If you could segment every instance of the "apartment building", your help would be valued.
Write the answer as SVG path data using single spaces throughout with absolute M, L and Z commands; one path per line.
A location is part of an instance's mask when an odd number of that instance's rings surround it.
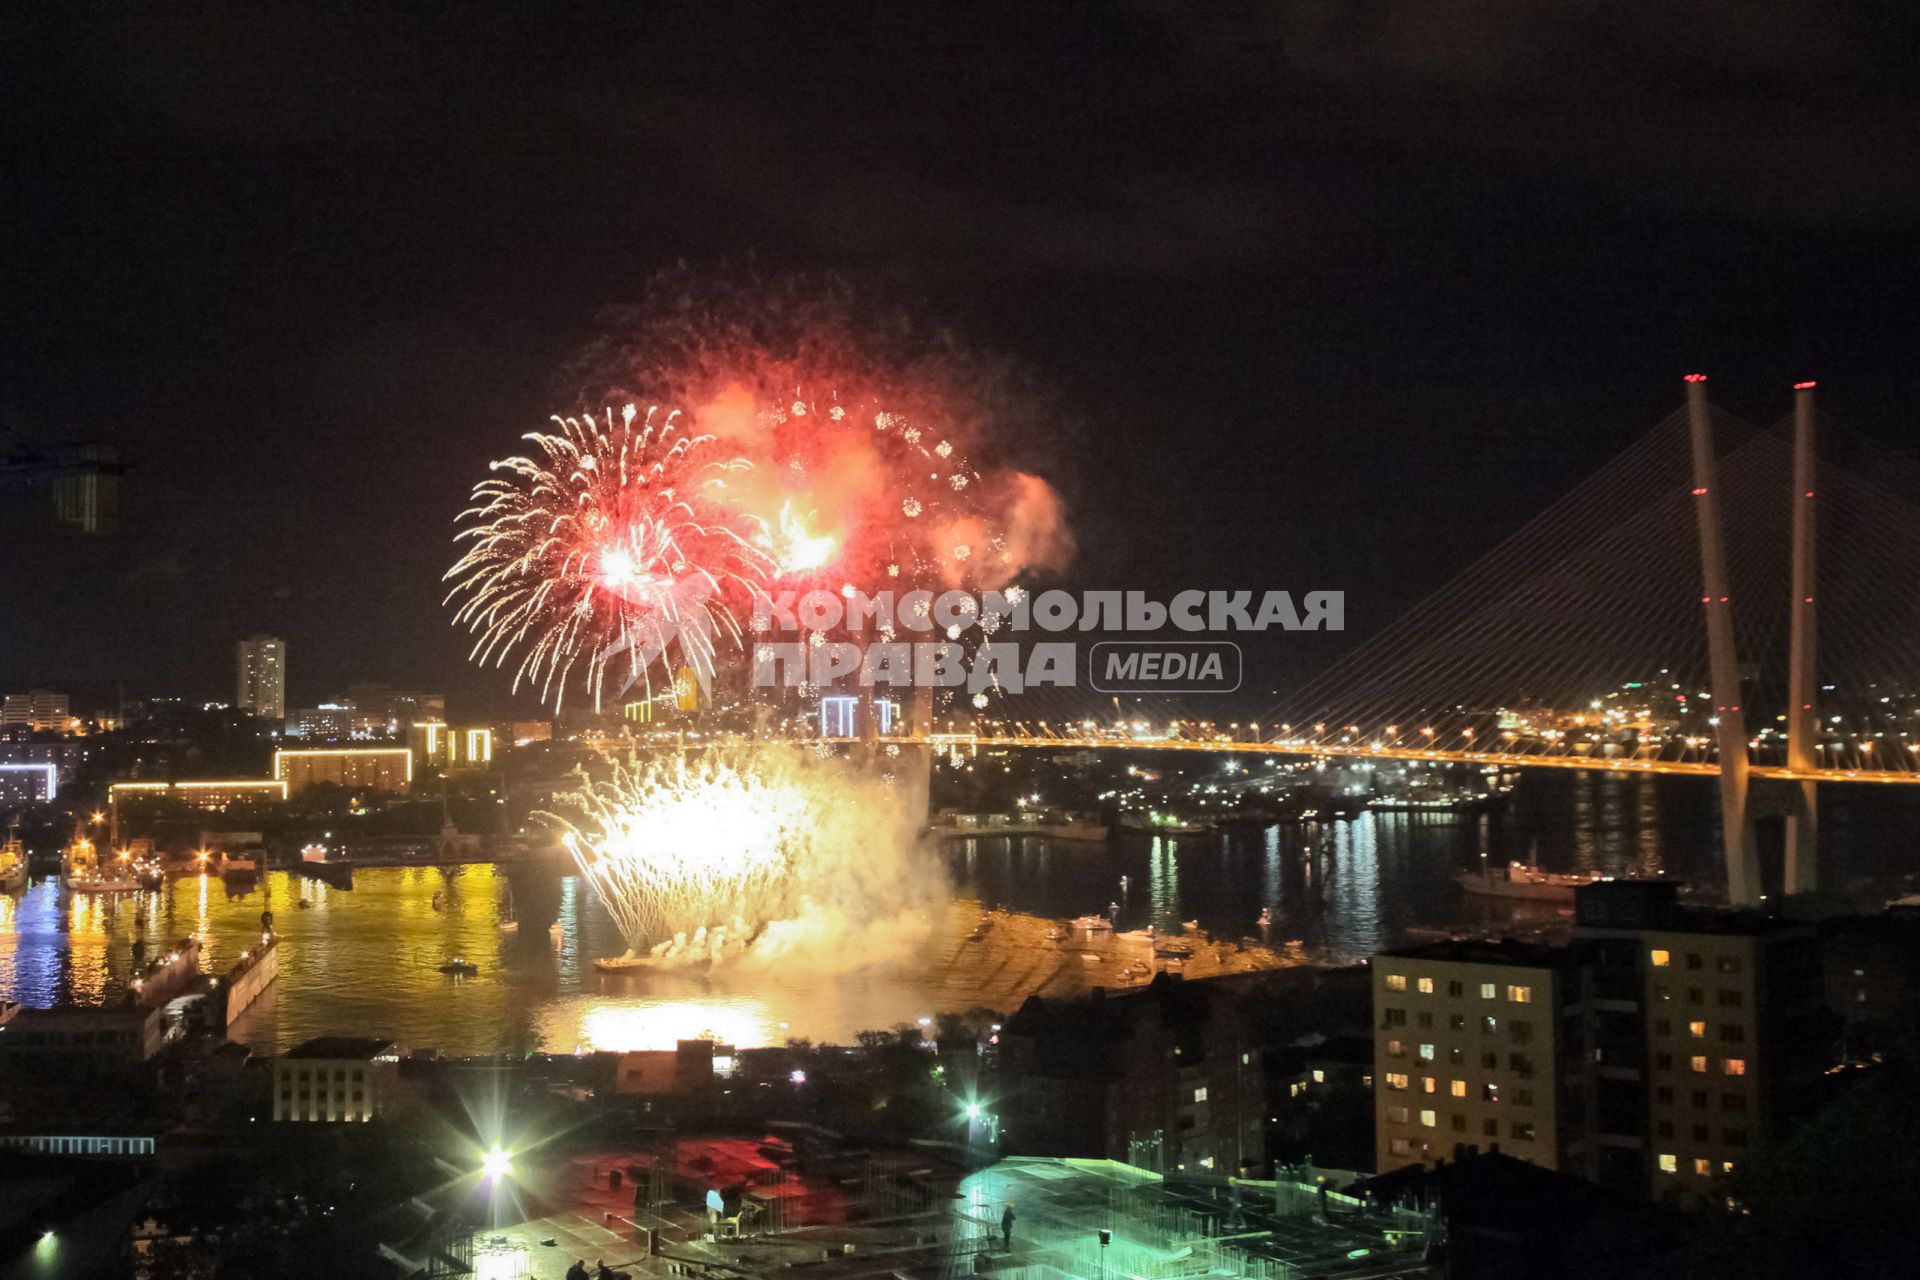
M 1569 1137 L 1557 1091 L 1563 1038 L 1558 1029 L 1572 987 L 1565 950 L 1517 942 L 1450 941 L 1377 955 L 1374 959 L 1376 1163 L 1382 1172 L 1414 1163 L 1433 1164 L 1467 1147 L 1498 1148 L 1544 1168 L 1559 1169 L 1566 1163 Z
M 1576 895 L 1575 926 L 1567 947 L 1459 940 L 1375 956 L 1376 1142 L 1382 1172 L 1414 1163 L 1431 1164 L 1469 1145 L 1500 1150 L 1536 1165 L 1677 1203 L 1705 1197 L 1802 1103 L 1829 1062 L 1834 1020 L 1825 1008 L 1814 930 L 1807 924 L 1746 913 L 1682 907 L 1672 883 L 1617 881 L 1582 887 Z

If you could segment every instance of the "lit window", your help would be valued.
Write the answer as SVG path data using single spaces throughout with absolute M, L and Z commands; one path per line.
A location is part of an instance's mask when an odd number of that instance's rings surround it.
M 1196 1103 L 1208 1101 L 1208 1090 L 1205 1086 L 1194 1089 L 1193 1100 Z
M 1432 1076 L 1423 1077 L 1423 1092 L 1433 1095 L 1437 1090 L 1437 1080 Z
M 1480 984 L 1480 995 L 1482 999 L 1491 1000 L 1496 998 L 1497 994 L 1497 984 L 1490 982 Z
M 1730 1058 L 1724 1060 L 1723 1065 L 1724 1074 L 1728 1076 L 1744 1076 L 1746 1072 L 1746 1064 L 1744 1059 Z
M 1509 1001 L 1517 1003 L 1531 1003 L 1533 994 L 1530 986 L 1518 985 L 1508 985 L 1507 994 Z
M 1676 1173 L 1678 1169 L 1677 1156 L 1673 1154 L 1663 1154 L 1658 1155 L 1659 1171 L 1666 1173 Z
M 1385 1077 L 1387 1088 L 1391 1090 L 1405 1090 L 1408 1085 L 1408 1076 L 1403 1073 L 1388 1073 Z
M 1427 977 L 1423 977 L 1418 979 L 1418 991 L 1422 994 L 1433 994 L 1435 989 L 1434 979 Z
M 1404 1042 L 1396 1039 L 1388 1041 L 1388 1055 L 1396 1057 L 1404 1056 Z
M 1711 1176 L 1711 1162 L 1708 1158 L 1696 1157 L 1693 1161 L 1693 1171 L 1697 1176 Z
M 1722 1172 L 1726 1174 L 1731 1174 L 1735 1167 L 1733 1161 L 1728 1160 L 1722 1162 L 1721 1167 Z
M 1420 1124 L 1424 1127 L 1436 1127 L 1437 1123 L 1436 1111 L 1430 1110 L 1422 1110 L 1420 1113 Z
M 1456 1079 L 1451 1082 L 1450 1091 L 1452 1096 L 1458 1098 L 1463 1098 L 1467 1096 L 1467 1085 L 1465 1081 Z
M 1314 1083 L 1325 1083 L 1325 1073 L 1323 1069 L 1314 1069 L 1312 1072 L 1312 1079 Z
M 1693 1073 L 1705 1073 L 1707 1069 L 1707 1058 L 1704 1056 L 1693 1056 L 1690 1060 L 1690 1068 Z
M 1707 1031 L 1707 1024 L 1703 1021 L 1689 1021 L 1688 1026 L 1689 1034 L 1694 1038 L 1705 1038 Z
M 1653 949 L 1650 953 L 1650 962 L 1655 967 L 1668 967 L 1671 963 L 1671 956 L 1670 951 L 1663 949 Z M 1662 1157 L 1663 1161 L 1672 1157 Z
M 1387 989 L 1391 991 L 1405 991 L 1407 987 L 1407 980 L 1404 975 L 1394 974 L 1388 974 L 1385 979 Z
M 1435 1058 L 1436 1054 L 1434 1045 L 1429 1043 L 1424 1043 L 1419 1046 L 1419 1058 L 1424 1061 L 1431 1061 Z

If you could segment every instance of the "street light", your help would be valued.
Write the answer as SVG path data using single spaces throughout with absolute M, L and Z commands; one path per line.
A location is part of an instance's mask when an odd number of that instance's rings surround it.
M 509 1153 L 496 1144 L 487 1151 L 482 1158 L 481 1173 L 485 1180 L 496 1183 L 507 1176 L 512 1172 L 512 1165 Z

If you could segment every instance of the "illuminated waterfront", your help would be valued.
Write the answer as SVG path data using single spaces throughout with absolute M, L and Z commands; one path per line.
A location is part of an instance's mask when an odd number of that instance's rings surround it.
M 0 904 L 0 994 L 24 1004 L 95 1003 L 126 988 L 137 935 L 154 947 L 190 933 L 201 938 L 208 970 L 219 970 L 257 939 L 262 910 L 271 910 L 287 944 L 279 983 L 235 1025 L 234 1036 L 263 1050 L 282 1050 L 311 1035 L 360 1029 L 453 1054 L 657 1046 L 706 1031 L 746 1046 L 798 1036 L 844 1042 L 861 1030 L 982 1004 L 1008 1011 L 1032 992 L 1059 993 L 1118 983 L 1127 944 L 1049 941 L 1049 922 L 1118 906 L 1121 931 L 1191 919 L 1214 938 L 1272 945 L 1221 955 L 1205 947 L 1193 973 L 1313 960 L 1352 961 L 1396 940 L 1407 925 L 1499 924 L 1500 916 L 1475 919 L 1450 879 L 1484 854 L 1497 861 L 1534 854 L 1548 867 L 1667 873 L 1706 881 L 1716 868 L 1711 791 L 1691 781 L 1530 775 L 1508 806 L 1480 816 L 1377 814 L 1346 822 L 1156 839 L 1126 836 L 1110 846 L 994 839 L 951 844 L 945 860 L 953 890 L 899 963 L 828 976 L 786 966 L 621 976 L 598 974 L 590 961 L 626 949 L 612 918 L 565 867 L 363 868 L 348 891 L 271 872 L 249 891 L 232 894 L 218 878 L 187 877 L 149 895 L 75 895 L 46 878 Z M 1837 884 L 1897 861 L 1898 852 L 1874 838 L 1879 811 L 1834 809 L 1828 848 Z M 979 941 L 968 940 L 984 902 L 1009 909 Z M 437 968 L 457 954 L 481 966 L 477 976 L 455 980 Z M 510 891 L 518 931 L 499 929 Z M 564 937 L 556 949 L 547 930 L 558 920 Z

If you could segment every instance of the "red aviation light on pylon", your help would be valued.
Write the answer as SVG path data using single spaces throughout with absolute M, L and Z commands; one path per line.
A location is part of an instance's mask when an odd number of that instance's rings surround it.
M 1804 381 L 1793 384 L 1793 389 L 1798 390 L 1809 390 L 1813 389 L 1817 386 L 1817 382 L 1813 381 Z
M 1685 375 L 1684 380 L 1689 383 L 1699 383 L 1707 381 L 1707 375 L 1696 373 Z

